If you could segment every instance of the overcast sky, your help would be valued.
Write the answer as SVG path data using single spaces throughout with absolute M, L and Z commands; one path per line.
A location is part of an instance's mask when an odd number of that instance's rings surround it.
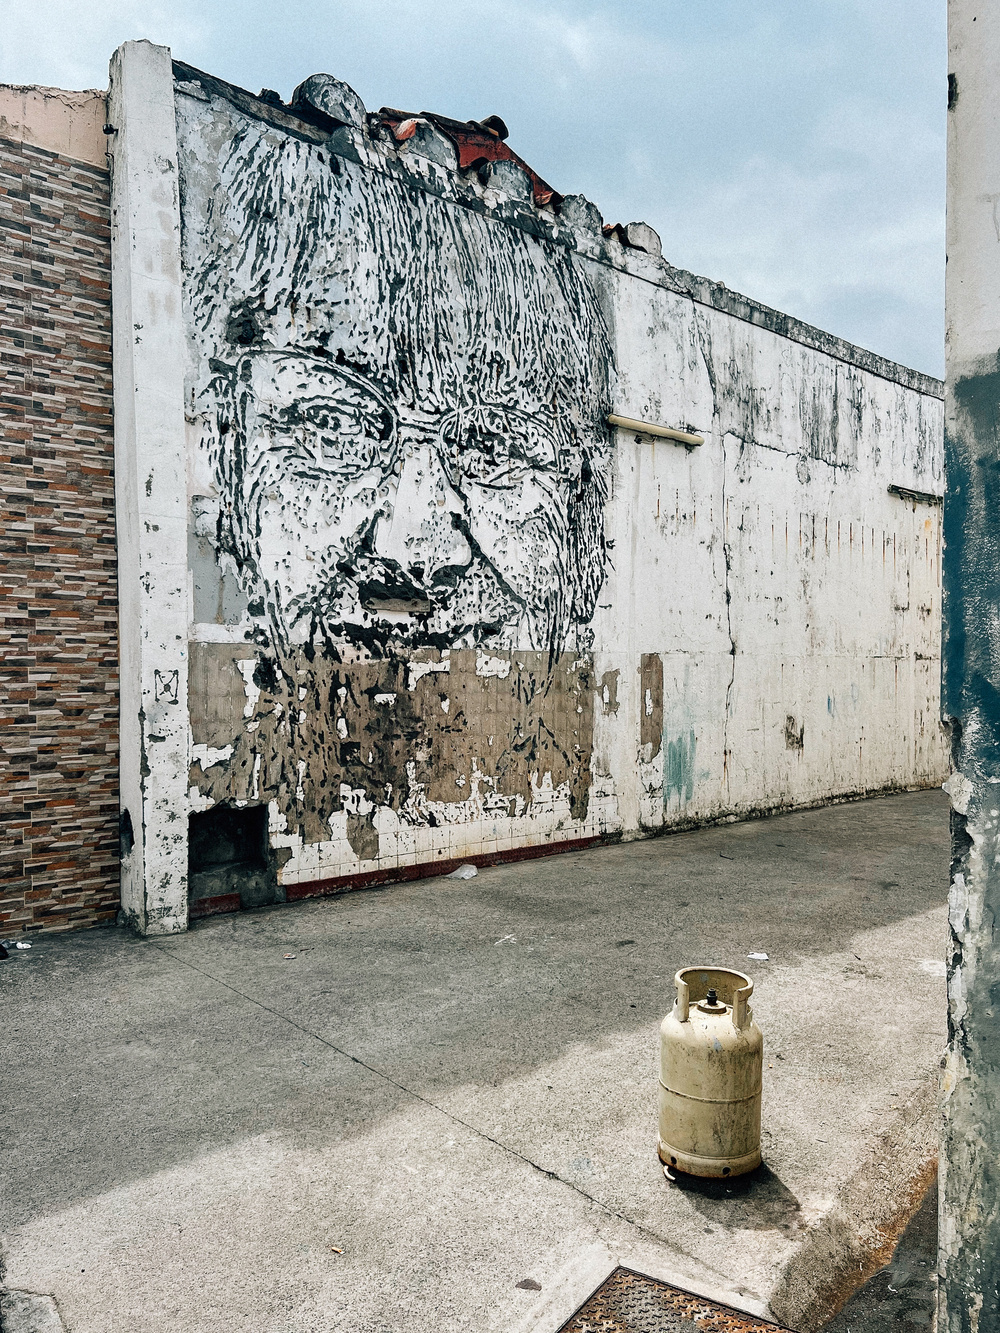
M 598 204 L 607 222 L 645 220 L 661 234 L 665 258 L 903 363 L 934 374 L 943 373 L 944 184 L 946 64 L 944 0 L 634 0 L 603 4 L 553 0 L 335 0 L 0 0 L 0 82 L 105 87 L 109 54 L 122 40 L 143 37 L 171 46 L 175 57 L 250 89 L 275 88 L 286 98 L 306 75 L 324 70 L 350 82 L 371 110 L 384 105 L 469 119 L 497 113 L 510 125 L 510 144 L 561 193 L 582 192 Z

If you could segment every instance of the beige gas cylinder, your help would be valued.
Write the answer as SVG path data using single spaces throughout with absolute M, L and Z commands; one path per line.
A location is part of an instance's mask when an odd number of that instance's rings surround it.
M 737 1176 L 753 1169 L 760 1164 L 760 1133 L 763 1038 L 747 1003 L 754 989 L 751 979 L 736 971 L 709 967 L 687 967 L 674 976 L 677 994 L 673 1011 L 662 1021 L 658 1148 L 660 1161 L 674 1169 L 703 1177 Z

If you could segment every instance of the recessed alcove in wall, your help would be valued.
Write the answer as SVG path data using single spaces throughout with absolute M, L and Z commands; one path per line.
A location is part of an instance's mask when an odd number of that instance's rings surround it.
M 268 812 L 265 806 L 238 806 L 220 805 L 206 811 L 189 815 L 189 900 L 193 915 L 258 906 L 285 900 L 277 882 L 277 858 L 268 844 Z

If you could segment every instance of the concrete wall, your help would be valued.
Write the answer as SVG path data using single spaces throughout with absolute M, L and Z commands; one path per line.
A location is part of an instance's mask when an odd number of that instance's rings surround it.
M 647 704 L 636 689 L 642 662 L 655 653 L 663 663 L 663 717 L 635 769 L 634 719 L 608 737 L 609 767 L 616 775 L 638 772 L 637 806 L 619 805 L 626 827 L 648 827 L 814 802 L 834 796 L 939 781 L 946 769 L 938 711 L 938 650 L 940 507 L 894 494 L 889 486 L 941 493 L 941 404 L 931 383 L 900 382 L 818 348 L 733 317 L 727 301 L 708 308 L 662 286 L 621 274 L 616 283 L 617 405 L 627 416 L 693 424 L 705 435 L 705 446 L 690 451 L 620 432 L 616 448 L 615 499 L 609 511 L 617 554 L 594 622 L 599 664 L 617 666 L 641 730 Z
M 161 505 L 188 515 L 188 709 L 173 712 L 166 755 L 177 755 L 177 718 L 190 717 L 191 911 L 223 910 L 441 867 L 942 779 L 946 764 L 937 712 L 941 385 L 668 266 L 650 228 L 604 229 L 596 208 L 578 196 L 563 199 L 511 160 L 458 165 L 487 129 L 367 112 L 350 89 L 324 75 L 306 81 L 289 107 L 262 101 L 185 66 L 175 65 L 176 213 L 159 208 L 160 226 L 181 232 L 181 289 L 142 337 L 176 336 L 175 307 L 184 310 L 186 470 L 162 469 L 152 485 Z M 167 803 L 144 837 L 169 847 L 169 888 L 179 921 L 187 871 Z M 692 449 L 606 425 L 609 412 L 691 430 L 705 441 Z M 155 66 L 159 106 L 167 53 L 135 43 L 118 58 Z M 152 624 L 162 603 L 143 591 Z
M 1000 954 L 995 925 L 1000 906 L 997 784 L 1000 780 L 1000 407 L 1000 234 L 997 213 L 1000 189 L 1000 13 L 991 7 L 949 0 L 949 98 L 946 350 L 947 354 L 944 657 L 943 712 L 951 723 L 955 772 L 948 782 L 953 806 L 949 968 L 949 1045 L 945 1064 L 940 1243 L 940 1328 L 948 1333 L 981 1333 L 1000 1326 L 1000 1103 L 996 1094 L 1000 1052 L 996 1016 Z
M 0 494 L 0 622 L 3 626 L 0 692 L 0 936 L 45 929 L 64 929 L 113 919 L 118 906 L 118 664 L 112 426 L 109 201 L 104 135 L 105 99 L 102 93 L 0 87 Z
M 112 216 L 116 497 L 121 610 L 120 621 L 121 688 L 122 912 L 139 931 L 167 935 L 186 928 L 186 771 L 188 756 L 187 680 L 189 611 L 187 598 L 183 344 L 180 279 L 180 221 L 171 63 L 167 49 L 140 42 L 124 44 L 111 61 L 109 98 Z
M 105 127 L 107 110 L 105 92 L 97 90 L 74 91 L 38 86 L 0 85 L 0 137 L 12 142 L 29 144 L 78 163 L 85 163 L 106 173 L 108 167 Z

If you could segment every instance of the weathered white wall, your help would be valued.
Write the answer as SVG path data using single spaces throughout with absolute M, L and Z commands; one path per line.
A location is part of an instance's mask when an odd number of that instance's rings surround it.
M 112 173 L 112 293 L 116 511 L 119 576 L 120 699 L 121 703 L 122 912 L 142 933 L 167 934 L 187 928 L 187 773 L 188 757 L 187 676 L 188 597 L 183 372 L 176 137 L 170 52 L 146 42 L 129 42 L 120 47 L 111 61 L 108 110 L 114 133 L 108 136 Z
M 660 654 L 664 667 L 663 749 L 640 773 L 638 808 L 625 816 L 626 827 L 646 827 L 813 802 L 838 795 L 935 782 L 947 769 L 938 715 L 940 506 L 901 499 L 888 486 L 941 495 L 941 400 L 647 282 L 624 276 L 618 283 L 615 321 L 619 369 L 616 412 L 627 417 L 693 425 L 707 441 L 697 450 L 619 431 L 614 504 L 615 566 L 594 627 L 599 674 L 612 664 L 634 677 L 641 654 Z M 632 764 L 634 721 L 608 756 L 608 768 L 620 773 Z M 631 629 L 622 657 L 608 652 L 625 621 Z
M 188 68 L 175 66 L 186 366 L 190 780 L 185 812 L 268 810 L 268 853 L 252 873 L 195 866 L 195 911 L 305 895 L 358 877 L 412 873 L 415 867 L 661 828 L 939 781 L 947 769 L 938 712 L 939 523 L 942 465 L 940 385 L 668 266 L 648 227 L 604 235 L 598 210 L 578 196 L 543 206 L 516 162 L 460 173 L 454 143 L 430 122 L 403 138 L 334 79 L 310 80 L 299 109 L 274 107 Z M 606 426 L 608 413 L 695 430 L 705 441 L 693 449 Z M 890 485 L 928 494 L 922 501 L 890 494 Z M 179 874 L 169 888 L 182 912 Z

